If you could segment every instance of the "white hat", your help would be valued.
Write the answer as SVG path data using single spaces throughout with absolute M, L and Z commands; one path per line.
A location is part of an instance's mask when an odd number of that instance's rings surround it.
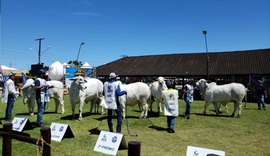
M 110 73 L 110 74 L 109 78 L 112 79 L 112 78 L 116 78 L 116 74 L 114 73 Z
M 15 73 L 11 72 L 10 73 L 9 71 L 8 76 L 17 75 Z

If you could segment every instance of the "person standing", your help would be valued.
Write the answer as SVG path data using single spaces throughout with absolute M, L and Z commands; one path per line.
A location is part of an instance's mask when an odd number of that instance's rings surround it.
M 266 108 L 264 99 L 268 97 L 267 96 L 266 90 L 263 84 L 263 82 L 264 81 L 260 80 L 257 82 L 259 83 L 257 87 L 256 86 L 256 91 L 258 106 L 258 110 L 261 110 L 261 105 L 263 108 L 265 112 L 266 110 Z
M 108 113 L 107 120 L 110 133 L 111 132 L 113 132 L 112 113 L 114 109 L 116 111 L 117 119 L 117 124 L 116 131 L 117 133 L 121 133 L 122 119 L 122 111 L 119 100 L 119 96 L 121 96 L 125 94 L 127 94 L 127 92 L 123 90 L 122 92 L 120 87 L 121 83 L 117 82 L 116 81 L 116 74 L 114 73 L 110 73 L 108 81 L 104 83 L 104 91 L 105 97 L 104 95 L 106 106 L 107 104 Z
M 168 80 L 166 84 L 168 89 L 163 91 L 162 92 L 162 98 L 164 102 L 165 106 L 164 107 L 164 115 L 167 116 L 167 123 L 168 129 L 167 127 L 167 132 L 171 133 L 175 133 L 174 127 L 175 123 L 175 119 L 178 115 L 178 91 L 174 89 L 173 90 L 173 85 Z
M 15 74 L 11 72 L 8 74 L 8 78 L 9 77 L 7 81 L 6 80 L 5 91 L 6 91 L 8 95 L 7 98 L 7 104 L 5 118 L 6 121 L 11 121 L 12 112 L 14 105 L 14 103 L 17 95 L 18 97 L 19 93 L 18 90 L 17 92 L 14 84 Z
M 44 69 L 40 69 L 38 72 L 38 77 L 35 81 L 36 98 L 36 102 L 38 107 L 37 120 L 38 127 L 43 127 L 43 114 L 45 111 L 46 105 L 49 100 L 48 91 L 49 86 L 50 85 L 46 84 L 45 76 L 46 78 L 46 71 Z
M 193 101 L 193 92 L 194 94 L 193 80 L 190 79 L 184 87 L 183 91 L 184 95 L 184 100 L 186 104 L 186 108 L 185 115 L 188 120 L 190 117 L 190 110 L 191 104 Z

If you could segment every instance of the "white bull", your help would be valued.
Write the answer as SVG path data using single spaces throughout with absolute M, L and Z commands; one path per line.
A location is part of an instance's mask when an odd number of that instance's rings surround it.
M 245 86 L 239 83 L 233 83 L 222 85 L 217 85 L 214 83 L 208 84 L 205 79 L 200 79 L 196 84 L 199 88 L 201 92 L 203 95 L 205 102 L 204 110 L 204 114 L 206 114 L 206 110 L 209 104 L 212 103 L 214 104 L 215 108 L 217 108 L 217 104 L 225 104 L 229 102 L 234 102 L 234 110 L 232 114 L 232 116 L 233 118 L 237 109 L 238 113 L 237 117 L 240 117 L 241 115 L 241 106 L 243 98 L 246 96 L 246 90 Z
M 75 106 L 78 102 L 79 104 L 79 118 L 77 119 L 81 120 L 82 118 L 82 109 L 85 103 L 91 102 L 90 111 L 90 115 L 92 112 L 93 108 L 97 103 L 99 107 L 101 100 L 102 102 L 103 97 L 102 92 L 103 94 L 103 83 L 99 80 L 95 78 L 84 78 L 80 76 L 77 77 L 71 79 L 74 81 L 72 82 L 70 87 L 69 92 L 70 101 L 72 109 L 72 113 L 73 119 L 75 116 L 74 112 L 75 110 Z
M 167 88 L 165 80 L 163 77 L 158 77 L 157 81 L 153 82 L 150 87 L 151 93 L 155 100 L 158 108 L 158 112 L 162 112 L 161 104 L 162 102 L 162 91 L 167 90 Z M 151 100 L 150 108 L 152 111 L 152 106 L 153 100 Z
M 63 98 L 64 92 L 64 86 L 62 82 L 54 80 L 50 81 L 45 82 L 50 86 L 54 86 L 54 87 L 49 89 L 49 95 L 50 99 L 53 98 L 55 102 L 55 112 L 57 113 L 59 105 L 61 105 L 61 112 L 63 115 L 65 110 L 64 107 L 64 102 Z M 27 80 L 23 87 L 22 88 L 23 100 L 24 104 L 28 104 L 29 114 L 32 115 L 34 114 L 35 100 L 35 94 L 36 96 L 34 81 L 33 79 L 27 79 Z
M 125 90 L 127 91 L 127 95 L 124 95 L 119 97 L 119 101 L 122 107 L 123 111 L 123 116 L 125 119 L 125 109 L 127 105 L 134 105 L 139 104 L 139 107 L 143 109 L 142 110 L 140 118 L 146 118 L 148 114 L 148 106 L 147 101 L 149 100 L 151 93 L 151 92 L 148 85 L 144 83 L 140 82 L 134 82 L 136 83 L 131 83 L 126 85 L 122 85 L 123 90 Z

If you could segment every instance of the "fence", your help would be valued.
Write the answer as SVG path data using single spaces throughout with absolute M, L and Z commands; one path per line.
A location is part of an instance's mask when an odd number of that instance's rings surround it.
M 50 148 L 51 140 L 51 133 L 50 128 L 46 127 L 42 127 L 40 130 L 40 131 L 42 138 L 33 138 L 29 136 L 26 136 L 22 134 L 12 131 L 12 123 L 6 123 L 3 125 L 3 129 L 0 129 L 0 136 L 4 137 L 3 138 L 2 147 L 2 156 L 11 156 L 12 152 L 12 139 L 15 139 L 20 141 L 29 143 L 33 144 L 37 146 L 41 146 L 42 147 L 40 153 L 44 156 L 50 156 L 51 152 L 51 146 Z

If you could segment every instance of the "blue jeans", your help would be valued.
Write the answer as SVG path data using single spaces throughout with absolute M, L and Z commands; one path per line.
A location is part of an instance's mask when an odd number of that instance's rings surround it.
M 191 103 L 190 100 L 187 99 L 185 102 L 186 102 L 186 110 L 185 115 L 190 115 L 190 107 Z
M 6 120 L 10 120 L 12 115 L 12 110 L 14 106 L 14 100 L 15 102 L 14 95 L 12 94 L 8 94 L 8 99 L 7 103 L 6 112 L 5 118 Z
M 266 108 L 264 100 L 264 95 L 258 95 L 257 99 L 258 97 L 258 108 L 261 109 L 261 105 L 262 105 L 263 109 L 267 109 Z
M 168 128 L 174 128 L 175 120 L 175 116 L 167 116 L 167 124 Z
M 45 113 L 46 102 L 41 102 L 41 99 L 37 99 L 36 103 L 37 102 L 38 109 L 37 118 L 37 123 L 38 125 L 42 125 L 43 123 L 43 119 L 42 118 L 44 111 Z
M 115 110 L 117 115 L 117 124 L 116 131 L 117 133 L 121 133 L 122 119 L 122 111 L 120 105 L 117 105 L 117 109 Z M 109 130 L 111 132 L 113 132 L 113 127 L 112 118 L 112 114 L 113 110 L 112 109 L 108 109 L 108 116 L 107 118 Z

